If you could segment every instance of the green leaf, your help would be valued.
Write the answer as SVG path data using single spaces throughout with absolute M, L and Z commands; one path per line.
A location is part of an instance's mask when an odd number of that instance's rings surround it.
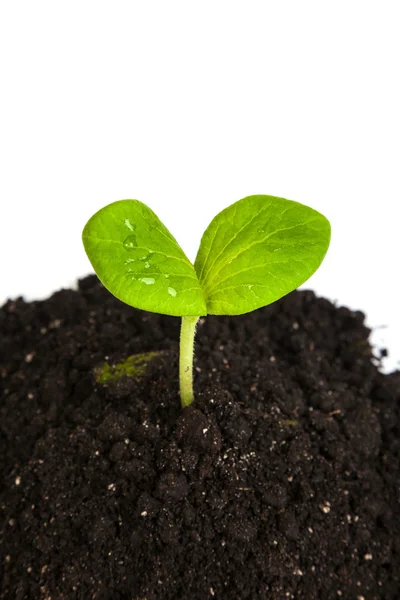
M 302 284 L 317 270 L 327 251 L 330 240 L 330 225 L 328 220 L 318 212 L 302 204 L 281 198 L 263 195 L 255 195 L 242 199 L 220 212 L 212 221 L 203 235 L 195 263 L 195 269 L 202 287 L 209 315 L 236 315 L 246 313 L 276 301 Z
M 150 208 L 138 200 L 122 200 L 107 205 L 92 216 L 84 228 L 82 237 L 85 250 L 94 269 L 104 286 L 121 301 L 140 309 L 175 316 L 199 316 L 207 313 L 203 294 L 193 266 L 170 233 Z

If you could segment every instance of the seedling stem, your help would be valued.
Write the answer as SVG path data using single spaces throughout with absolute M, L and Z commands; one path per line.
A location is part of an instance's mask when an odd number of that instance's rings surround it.
M 182 409 L 192 403 L 194 398 L 193 387 L 193 368 L 194 340 L 196 327 L 199 317 L 195 316 L 184 316 L 181 323 L 180 346 L 180 362 L 179 366 L 180 376 L 180 392 Z

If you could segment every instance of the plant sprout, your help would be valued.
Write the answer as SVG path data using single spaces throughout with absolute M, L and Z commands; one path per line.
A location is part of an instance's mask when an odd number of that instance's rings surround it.
M 181 403 L 184 408 L 193 402 L 193 357 L 195 330 L 199 317 L 207 315 L 237 315 L 249 312 L 272 303 L 292 291 L 307 280 L 319 267 L 327 251 L 330 240 L 330 223 L 324 216 L 315 210 L 297 202 L 267 195 L 255 195 L 239 200 L 222 211 L 213 219 L 203 235 L 194 265 L 189 260 L 172 235 L 148 206 L 137 200 L 123 200 L 114 202 L 101 209 L 90 218 L 83 230 L 83 244 L 90 261 L 101 282 L 117 298 L 132 307 L 163 314 L 181 317 L 180 354 L 179 366 Z

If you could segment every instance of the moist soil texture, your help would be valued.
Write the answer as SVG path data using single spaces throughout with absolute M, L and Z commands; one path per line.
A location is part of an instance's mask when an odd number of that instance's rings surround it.
M 199 322 L 196 340 L 194 405 L 181 411 L 178 386 L 179 319 L 142 312 L 122 304 L 108 293 L 93 275 L 80 281 L 78 290 L 62 290 L 43 302 L 8 301 L 0 310 L 0 599 L 66 600 L 289 599 L 396 599 L 400 599 L 399 418 L 400 372 L 384 375 L 378 370 L 379 360 L 373 357 L 363 313 L 336 306 L 308 291 L 295 292 L 270 306 L 240 317 L 207 317 Z

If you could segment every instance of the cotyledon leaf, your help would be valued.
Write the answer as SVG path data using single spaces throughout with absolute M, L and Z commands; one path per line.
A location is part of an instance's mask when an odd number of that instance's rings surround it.
M 89 220 L 84 228 L 82 237 L 85 250 L 94 269 L 104 286 L 121 301 L 140 309 L 175 316 L 201 316 L 207 313 L 203 293 L 193 266 L 170 233 L 151 209 L 138 200 L 122 200 L 111 203 L 94 214 Z
M 195 269 L 202 287 L 209 314 L 234 315 L 246 313 L 276 301 L 302 284 L 318 269 L 329 247 L 331 231 L 329 221 L 319 212 L 300 203 L 272 196 L 254 195 L 238 201 L 222 211 L 213 219 L 203 235 L 195 263 Z

